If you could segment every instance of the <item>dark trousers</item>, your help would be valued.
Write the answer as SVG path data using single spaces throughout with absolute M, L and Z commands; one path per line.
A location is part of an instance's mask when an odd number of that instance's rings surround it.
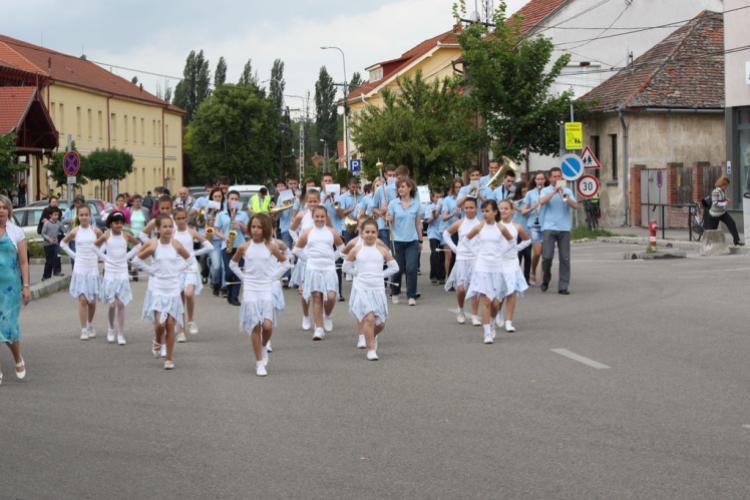
M 417 278 L 418 264 L 420 255 L 419 250 L 419 241 L 415 240 L 408 242 L 394 242 L 396 253 L 395 258 L 399 267 L 399 271 L 391 278 L 393 283 L 391 290 L 393 295 L 400 295 L 401 291 L 401 277 L 406 272 L 406 278 L 407 298 L 416 298 L 417 292 Z
M 736 245 L 741 241 L 739 235 L 735 221 L 727 211 L 719 217 L 713 217 L 706 209 L 704 219 L 704 225 L 706 229 L 713 230 L 718 229 L 720 221 L 724 223 L 732 236 L 734 244 Z
M 224 265 L 226 286 L 228 294 L 226 299 L 229 301 L 234 301 L 238 300 L 240 288 L 240 279 L 232 271 L 229 267 L 230 260 L 232 259 L 237 250 L 236 248 L 229 254 L 226 249 L 222 249 L 221 253 Z M 244 266 L 244 258 L 241 258 L 239 262 L 240 267 Z
M 443 252 L 436 251 L 441 248 L 440 240 L 436 239 L 430 239 L 430 280 L 445 280 L 446 276 L 445 263 L 445 256 Z
M 555 243 L 557 243 L 560 261 L 559 268 L 560 276 L 558 282 L 558 291 L 567 290 L 569 285 L 571 268 L 570 265 L 570 231 L 565 231 L 544 230 L 543 234 L 542 267 L 543 265 L 544 277 L 543 284 L 548 287 L 552 274 L 552 266 L 554 258 Z
M 528 246 L 518 254 L 519 264 L 523 263 L 523 271 L 527 284 L 529 283 L 530 279 L 531 265 L 532 253 L 532 249 L 531 245 Z M 517 241 L 521 242 L 520 237 Z
M 454 266 L 455 266 L 457 256 L 455 252 L 452 252 L 451 260 L 450 265 L 450 269 L 447 270 L 447 275 L 450 275 Z M 453 234 L 451 238 L 453 242 L 456 247 L 458 246 L 459 240 L 458 232 L 457 232 Z
M 53 244 L 51 245 L 45 245 L 44 248 L 45 258 L 45 262 L 43 274 L 43 278 L 46 279 L 52 278 L 51 277 L 56 265 L 59 265 L 58 248 L 59 248 L 57 244 Z
M 75 252 L 76 247 L 75 242 L 75 240 L 71 240 L 69 243 L 69 247 L 72 252 Z M 74 268 L 74 263 L 75 261 L 72 257 L 71 259 L 71 268 Z

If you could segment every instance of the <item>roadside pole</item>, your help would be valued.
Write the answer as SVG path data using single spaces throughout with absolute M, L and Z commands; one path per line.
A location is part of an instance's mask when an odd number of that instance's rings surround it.
M 70 207 L 71 205 L 72 207 L 72 201 L 71 190 L 72 186 L 70 182 L 67 182 L 66 187 L 67 185 L 67 199 Z M 68 133 L 67 140 L 67 145 L 66 152 L 68 152 L 72 150 L 72 135 Z

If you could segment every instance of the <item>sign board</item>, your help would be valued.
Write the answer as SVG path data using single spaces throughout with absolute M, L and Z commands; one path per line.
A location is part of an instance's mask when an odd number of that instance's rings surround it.
M 584 167 L 581 159 L 575 154 L 567 154 L 562 157 L 560 161 L 560 166 L 563 178 L 568 181 L 576 181 L 583 175 Z
M 65 173 L 69 176 L 74 176 L 78 173 L 80 165 L 80 159 L 79 154 L 74 151 L 68 151 L 65 155 L 63 159 L 63 166 Z
M 69 175 L 67 178 L 67 184 L 70 185 L 75 185 L 76 183 L 76 176 L 74 175 Z
M 581 155 L 581 160 L 585 168 L 601 168 L 601 165 L 591 149 L 587 145 L 583 151 Z
M 578 181 L 577 186 L 577 190 L 580 195 L 585 198 L 590 198 L 596 195 L 600 189 L 600 185 L 598 180 L 595 176 L 589 175 L 583 175 Z
M 663 173 L 662 169 L 658 169 L 656 173 L 656 177 L 657 187 L 661 188 L 663 184 Z M 678 178 L 679 180 L 679 175 Z
M 731 161 L 727 161 L 726 164 L 726 175 L 731 175 L 732 173 L 732 168 Z
M 350 159 L 349 162 L 349 170 L 353 173 L 359 173 L 361 170 L 362 164 L 362 160 L 360 159 Z
M 565 124 L 565 135 L 566 149 L 571 150 L 579 150 L 583 149 L 583 144 L 582 123 L 578 122 L 569 122 Z

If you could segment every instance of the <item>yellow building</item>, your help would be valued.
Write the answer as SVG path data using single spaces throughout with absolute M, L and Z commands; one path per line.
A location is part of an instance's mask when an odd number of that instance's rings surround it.
M 182 142 L 182 127 L 184 111 L 149 93 L 139 86 L 89 61 L 0 35 L 0 64 L 28 73 L 39 75 L 41 81 L 45 82 L 41 90 L 41 97 L 60 136 L 59 143 L 60 149 L 64 149 L 70 135 L 80 154 L 85 155 L 97 149 L 117 148 L 126 150 L 134 156 L 134 171 L 119 183 L 119 192 L 144 193 L 158 186 L 164 186 L 173 190 L 183 184 Z M 27 180 L 29 202 L 38 199 L 52 189 L 56 189 L 44 168 L 34 156 L 28 160 L 30 167 Z M 90 182 L 81 189 L 85 197 L 110 199 L 110 192 L 102 192 L 98 182 Z

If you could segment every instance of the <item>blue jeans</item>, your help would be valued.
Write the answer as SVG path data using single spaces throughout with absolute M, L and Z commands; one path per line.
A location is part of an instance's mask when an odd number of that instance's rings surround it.
M 391 245 L 390 238 L 390 232 L 388 228 L 383 228 L 385 229 L 379 229 L 378 235 L 380 240 L 392 251 L 393 249 Z
M 399 270 L 391 279 L 394 284 L 391 287 L 392 295 L 398 295 L 401 293 L 401 278 L 403 273 L 406 272 L 406 285 L 408 298 L 416 298 L 417 292 L 417 274 L 420 255 L 419 248 L 419 241 L 415 240 L 408 242 L 402 242 L 396 241 L 394 242 L 396 254 L 395 258 L 399 266 Z
M 229 266 L 230 261 L 238 249 L 235 248 L 232 253 L 229 253 L 225 250 L 221 251 L 223 260 L 225 272 L 224 271 L 225 280 L 225 284 L 228 293 L 227 297 L 228 301 L 234 301 L 238 300 L 240 288 L 240 278 L 235 275 Z M 241 258 L 239 263 L 240 268 L 244 265 L 244 258 Z
M 293 240 L 288 231 L 282 232 L 277 232 L 279 239 L 284 242 L 284 243 L 291 251 L 293 247 Z M 291 269 L 283 275 L 283 278 L 287 278 L 288 281 L 291 277 Z
M 223 259 L 221 254 L 224 253 L 221 248 L 222 241 L 218 240 L 212 242 L 214 250 L 211 254 L 211 281 L 214 287 L 221 285 L 222 289 L 225 285 L 225 277 L 222 271 L 223 267 Z

